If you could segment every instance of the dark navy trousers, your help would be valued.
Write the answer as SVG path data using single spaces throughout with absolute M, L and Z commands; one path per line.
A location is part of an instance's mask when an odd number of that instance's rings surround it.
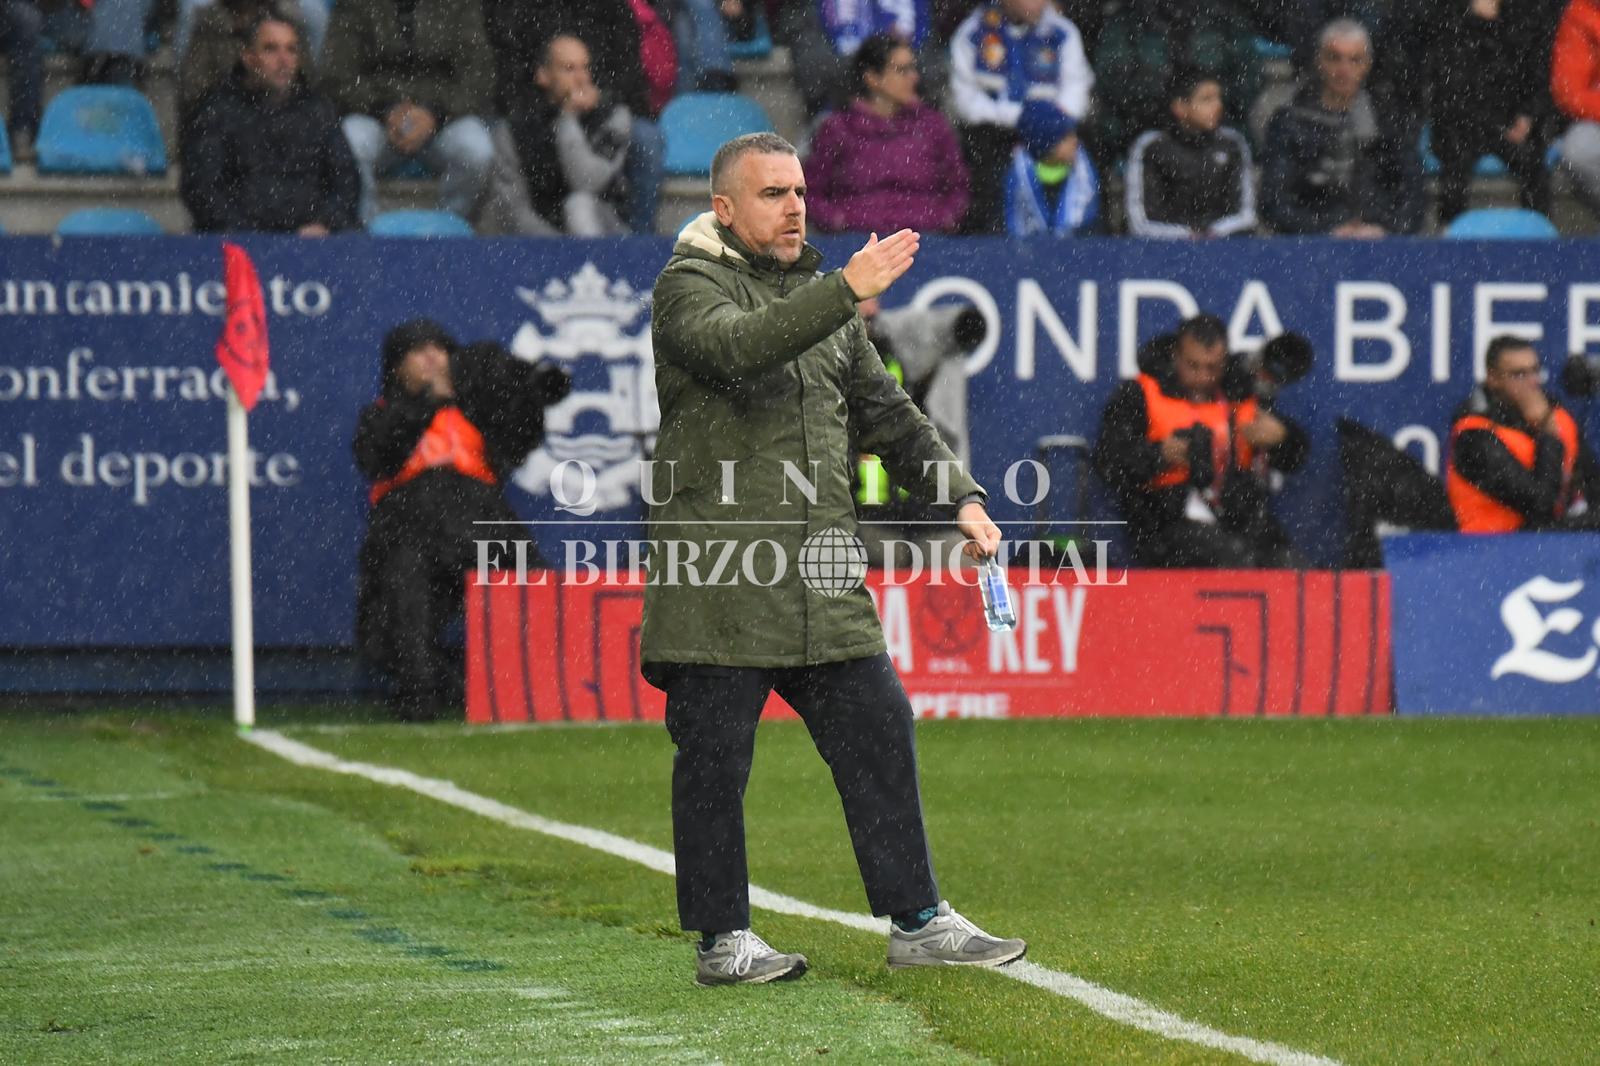
M 667 693 L 666 725 L 676 747 L 671 791 L 680 921 L 683 929 L 711 933 L 750 927 L 750 918 L 743 801 L 752 761 L 757 723 L 770 692 L 776 690 L 800 715 L 834 778 L 872 912 L 882 916 L 935 906 L 939 900 L 924 825 L 918 784 L 912 709 L 888 655 L 804 667 L 762 668 L 653 663 L 646 666 L 647 679 Z

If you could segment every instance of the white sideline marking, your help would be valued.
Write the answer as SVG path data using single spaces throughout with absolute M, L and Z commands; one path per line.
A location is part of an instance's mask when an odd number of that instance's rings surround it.
M 240 735 L 246 740 L 297 765 L 360 777 L 385 785 L 406 789 L 513 827 L 537 832 L 619 857 L 667 875 L 675 875 L 675 859 L 670 852 L 598 829 L 547 819 L 469 791 L 445 780 L 424 777 L 398 768 L 346 760 L 269 730 L 258 730 Z M 1227 1034 L 1160 1009 L 1151 1004 L 1068 973 L 1057 971 L 1024 960 L 992 971 L 1073 1000 L 1107 1019 L 1166 1038 L 1226 1051 L 1268 1066 L 1340 1066 L 1338 1061 L 1275 1043 Z M 859 930 L 887 935 L 888 921 L 866 915 L 821 907 L 753 885 L 749 888 L 751 904 L 769 911 L 830 922 Z

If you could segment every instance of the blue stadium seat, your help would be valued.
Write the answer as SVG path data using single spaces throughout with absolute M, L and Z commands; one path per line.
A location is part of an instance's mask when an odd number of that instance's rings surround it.
M 98 207 L 81 209 L 70 214 L 60 221 L 56 229 L 57 236 L 152 236 L 164 234 L 164 229 L 154 218 L 142 211 L 131 209 Z
M 735 60 L 759 60 L 769 56 L 774 47 L 766 17 L 764 12 L 757 11 L 753 36 L 748 40 L 729 40 L 729 50 L 731 58 Z
M 6 128 L 7 124 L 3 115 L 0 115 L 0 174 L 9 174 L 12 169 L 13 161 Z
M 475 233 L 468 222 L 452 212 L 440 210 L 396 210 L 379 214 L 368 227 L 368 233 L 375 236 L 419 238 L 450 237 L 471 237 Z
M 143 94 L 129 87 L 92 85 L 65 89 L 51 100 L 44 113 L 36 142 L 39 173 L 100 175 L 105 174 L 161 175 L 167 170 L 167 155 L 153 108 Z
M 745 133 L 773 130 L 773 125 L 763 108 L 751 99 L 733 93 L 687 93 L 674 98 L 661 113 L 660 126 L 666 145 L 665 173 L 677 176 L 707 175 L 715 151 L 726 141 Z
M 1263 60 L 1288 60 L 1292 54 L 1292 48 L 1287 44 L 1262 36 L 1256 36 L 1252 43 L 1256 55 Z
M 1559 237 L 1559 231 L 1547 217 L 1531 210 L 1512 208 L 1489 208 L 1465 212 L 1452 221 L 1446 231 L 1445 236 L 1456 239 L 1549 239 Z
M 1419 150 L 1422 155 L 1425 175 L 1434 176 L 1440 172 L 1441 164 L 1431 147 L 1431 126 L 1424 126 L 1419 143 Z M 1498 156 L 1487 154 L 1480 157 L 1475 164 L 1473 174 L 1477 177 L 1498 177 L 1506 175 L 1508 171 L 1506 164 Z

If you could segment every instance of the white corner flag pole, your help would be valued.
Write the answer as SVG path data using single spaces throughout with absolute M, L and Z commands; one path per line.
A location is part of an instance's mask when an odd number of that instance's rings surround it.
M 248 440 L 247 413 L 231 386 L 227 391 L 229 459 L 230 578 L 232 613 L 232 655 L 235 722 L 242 732 L 250 730 L 255 724 L 251 542 L 247 456 Z

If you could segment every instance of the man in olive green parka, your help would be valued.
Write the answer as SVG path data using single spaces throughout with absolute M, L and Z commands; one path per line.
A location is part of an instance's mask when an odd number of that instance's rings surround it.
M 891 917 L 888 965 L 998 965 L 1023 956 L 1023 941 L 990 937 L 941 901 L 932 873 L 917 784 L 912 710 L 888 656 L 875 608 L 862 582 L 865 562 L 856 533 L 851 476 L 858 449 L 879 454 L 898 483 L 952 509 L 971 558 L 995 554 L 1001 536 L 983 508 L 983 493 L 886 369 L 871 344 L 855 305 L 884 291 L 912 265 L 919 237 L 909 230 L 868 242 L 841 271 L 819 274 L 820 254 L 805 242 L 804 176 L 793 147 L 773 134 L 749 134 L 721 147 L 712 165 L 712 209 L 686 227 L 655 286 L 652 330 L 661 421 L 651 487 L 652 575 L 646 590 L 641 655 L 644 677 L 667 693 L 667 725 L 676 747 L 672 799 L 680 921 L 684 929 L 701 931 L 696 980 L 706 986 L 797 978 L 807 967 L 805 956 L 775 951 L 751 930 L 742 805 L 758 717 L 773 690 L 800 714 L 834 776 L 873 914 Z

